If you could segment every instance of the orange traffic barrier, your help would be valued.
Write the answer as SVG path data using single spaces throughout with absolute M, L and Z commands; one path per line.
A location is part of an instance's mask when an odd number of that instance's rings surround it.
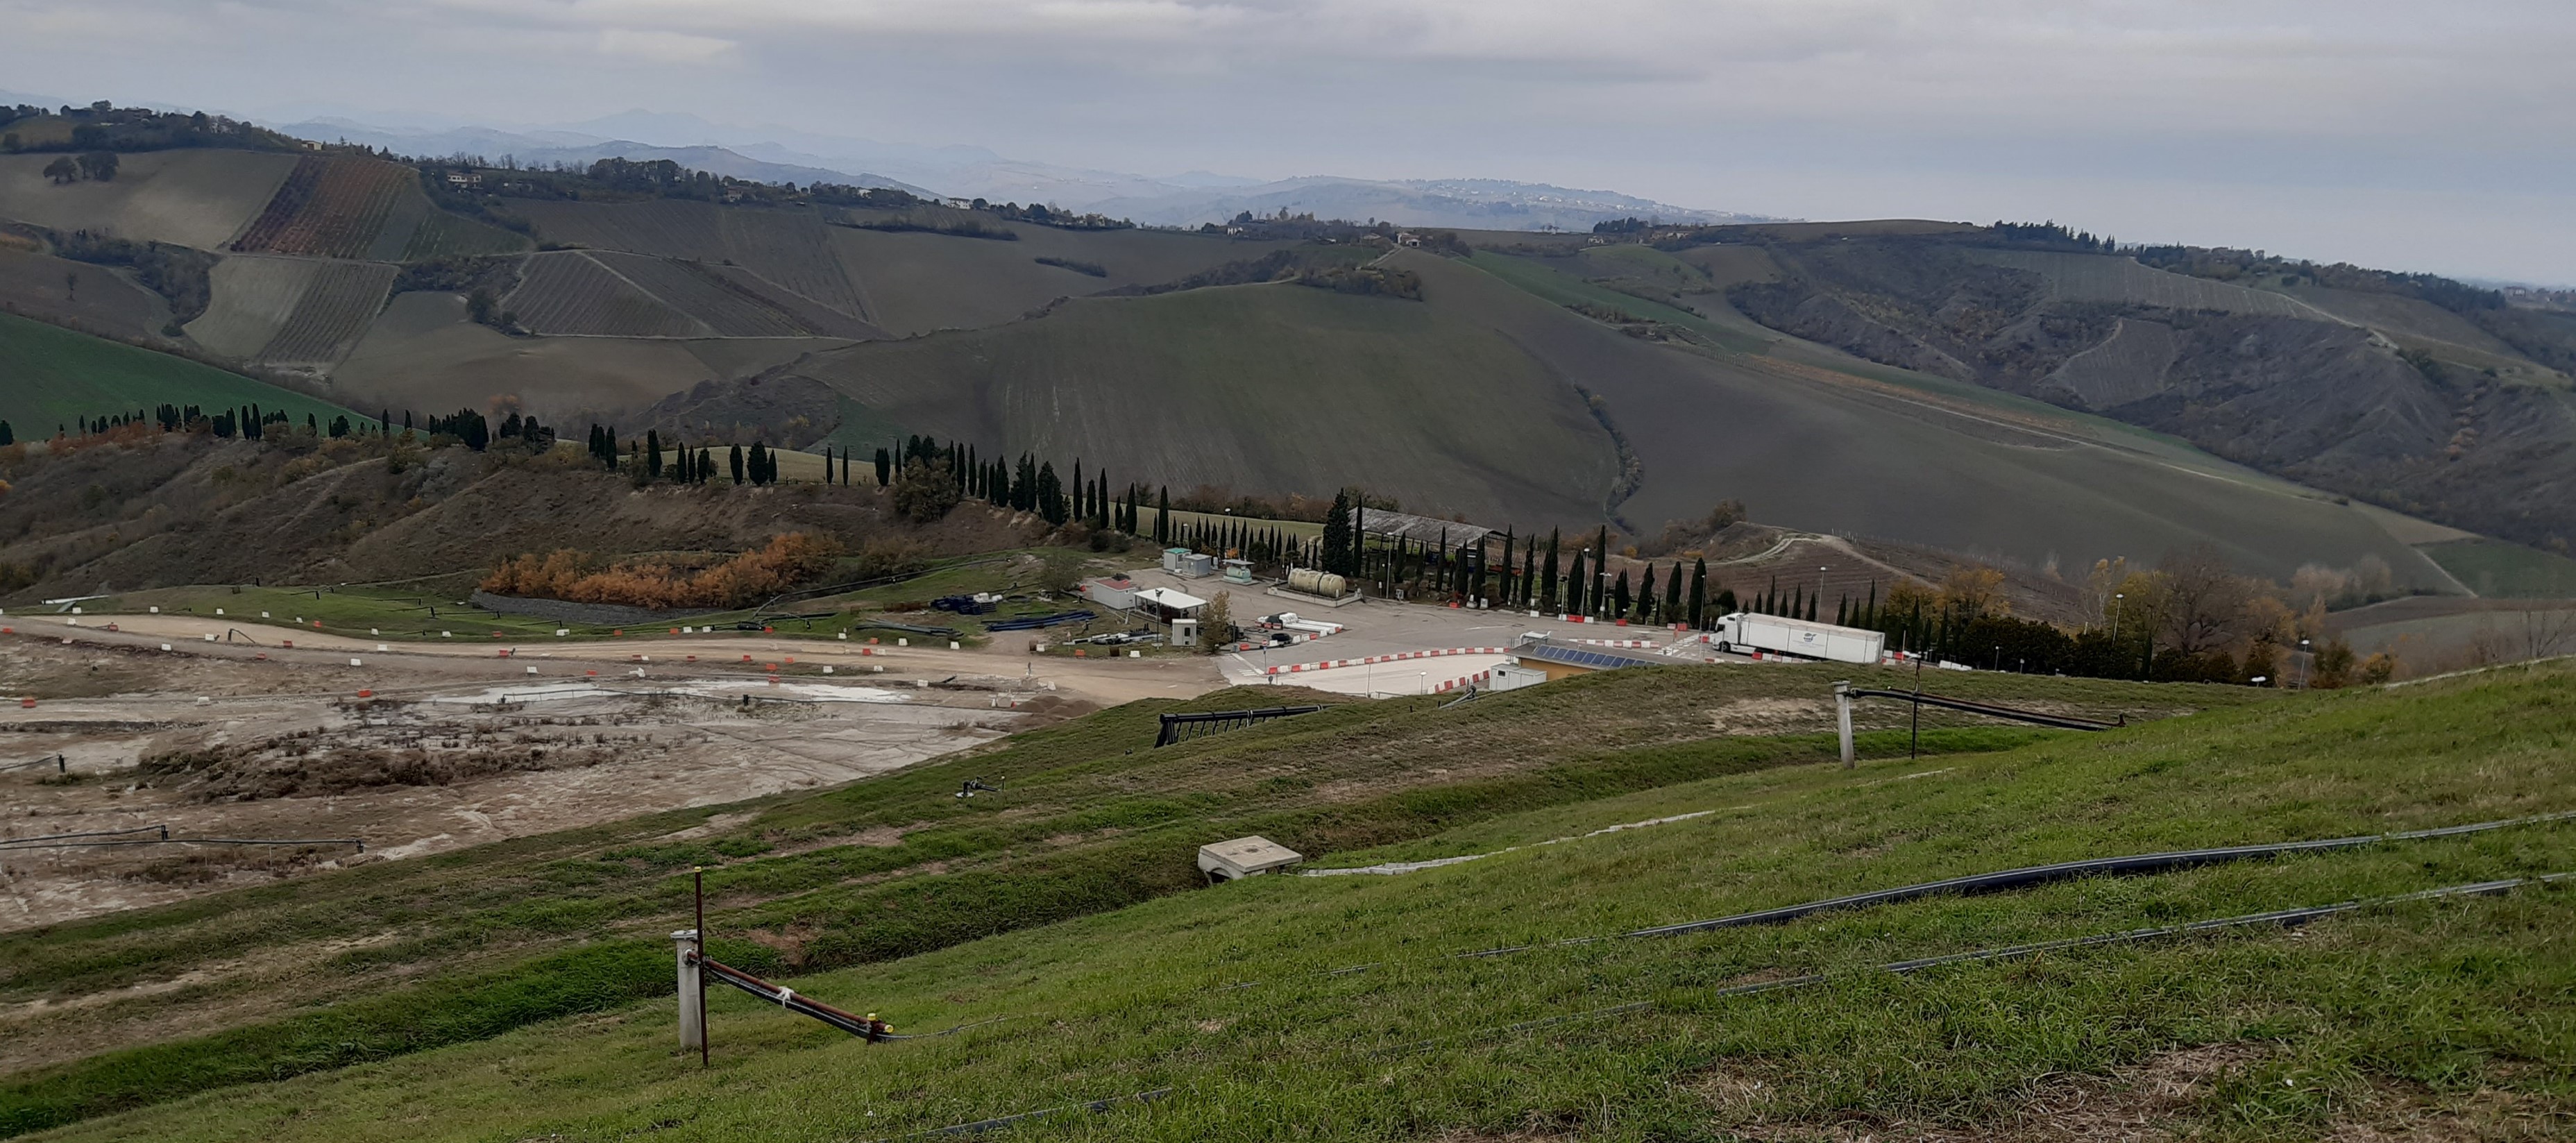
M 374 692 L 370 689 L 362 689 L 357 692 L 357 697 L 364 699 L 371 699 Z

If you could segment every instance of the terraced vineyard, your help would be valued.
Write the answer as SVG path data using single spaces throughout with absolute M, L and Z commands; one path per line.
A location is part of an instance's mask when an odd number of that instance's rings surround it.
M 266 347 L 294 314 L 324 263 L 299 259 L 261 256 L 226 257 L 211 271 L 211 299 L 207 313 L 186 325 L 186 332 L 203 347 L 229 358 L 249 359 Z
M 735 337 L 795 336 L 809 332 L 800 323 L 753 298 L 740 289 L 695 265 L 640 255 L 599 252 L 585 255 L 684 315 L 698 319 L 714 336 Z
M 397 256 L 400 261 L 417 261 L 453 255 L 479 255 L 512 253 L 528 249 L 533 244 L 525 237 L 497 227 L 432 208 L 408 235 Z
M 657 255 L 715 265 L 731 264 L 747 269 L 777 287 L 849 315 L 867 316 L 826 239 L 826 227 L 811 211 L 729 207 L 674 199 L 634 203 L 529 202 L 515 205 L 548 241 L 608 250 Z
M 603 250 L 550 252 L 527 259 L 519 286 L 502 303 L 529 329 L 540 334 L 589 337 L 732 338 L 834 337 L 865 338 L 882 335 L 865 323 L 783 290 L 748 270 Z
M 326 264 L 315 274 L 288 318 L 257 356 L 264 364 L 325 368 L 343 359 L 372 322 L 394 281 L 395 267 L 378 263 L 345 262 Z
M 232 246 L 234 251 L 294 254 L 344 258 L 366 258 L 405 190 L 416 192 L 416 174 L 410 167 L 367 159 L 302 157 L 258 218 Z
M 526 327 L 538 333 L 556 335 L 678 338 L 705 336 L 711 331 L 702 323 L 676 311 L 614 273 L 586 252 L 556 252 L 529 257 L 522 271 L 521 285 L 501 302 Z

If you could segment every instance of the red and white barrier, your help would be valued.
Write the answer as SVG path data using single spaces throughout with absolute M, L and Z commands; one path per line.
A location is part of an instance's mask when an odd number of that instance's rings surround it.
M 1354 666 L 1458 655 L 1481 654 L 1508 654 L 1511 649 L 1502 647 L 1472 647 L 1406 652 L 1352 659 L 1332 660 L 1281 667 L 1275 666 L 1267 668 L 1266 674 L 1272 675 L 1318 671 Z

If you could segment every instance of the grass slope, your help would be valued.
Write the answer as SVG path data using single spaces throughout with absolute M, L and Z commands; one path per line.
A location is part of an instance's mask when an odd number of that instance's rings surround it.
M 908 1033 L 1003 1017 L 955 1036 L 874 1047 L 724 992 L 714 1000 L 715 1069 L 673 1050 L 668 996 L 407 1059 L 214 1093 L 70 1128 L 52 1138 L 263 1139 L 874 1139 L 1130 1092 L 1169 1089 L 1169 1098 L 1033 1128 L 1120 1139 L 1573 1137 L 1621 1139 L 1838 1137 L 1835 1132 L 2070 1135 L 2072 1103 L 2143 1107 L 2152 1127 L 2203 1138 L 2559 1137 L 2576 1112 L 2576 893 L 2563 884 L 2490 897 L 2386 906 L 2290 930 L 2247 929 L 1892 975 L 1870 967 L 1901 959 L 2576 869 L 2576 828 L 2565 823 L 2135 878 L 2085 880 L 1976 898 L 1936 898 L 1771 927 L 1460 958 L 1462 952 L 1575 938 L 1991 869 L 2113 854 L 2387 831 L 2568 810 L 2576 674 L 2520 670 L 2397 690 L 2305 696 L 2096 736 L 2054 736 L 2014 750 L 1915 763 L 1753 769 L 1625 792 L 1600 788 L 1366 857 L 1479 851 L 1684 812 L 1704 815 L 1396 878 L 1262 878 L 794 982 L 799 991 L 886 1016 Z M 1730 997 L 1727 987 L 1807 972 L 1827 979 L 1805 990 Z M 2198 1063 L 2179 1092 L 2152 1082 L 2177 1060 Z M 872 925 L 908 930 L 910 910 L 867 910 Z M 759 951 L 719 941 L 720 959 Z
M 9 315 L 0 315 L 0 391 L 0 419 L 9 420 L 22 440 L 51 436 L 57 426 L 82 417 L 150 409 L 160 403 L 203 406 L 210 411 L 256 404 L 265 410 L 283 410 L 299 424 L 308 414 L 326 422 L 351 410 L 189 360 L 115 343 Z
M 1439 710 L 1434 699 L 1338 704 L 1320 714 L 1156 751 L 1149 746 L 1165 701 L 1140 702 L 1011 739 L 995 748 L 817 794 L 687 810 L 411 861 L 382 862 L 273 886 L 0 937 L 0 998 L 13 1003 L 102 993 L 198 972 L 197 984 L 99 1003 L 19 1024 L 20 1035 L 143 1045 L 37 1069 L 0 1082 L 0 1125 L 23 1130 L 216 1088 L 437 1047 L 565 1015 L 610 1009 L 668 988 L 667 928 L 685 907 L 686 869 L 707 864 L 712 925 L 759 939 L 719 942 L 724 959 L 772 973 L 891 961 L 1009 931 L 1114 910 L 1202 885 L 1191 856 L 1199 843 L 1257 831 L 1316 856 L 1429 836 L 1463 823 L 1723 775 L 1831 758 L 1820 716 L 1779 737 L 1707 736 L 1711 719 L 1814 703 L 1844 671 L 1791 667 L 1773 671 L 1647 670 L 1610 673 Z M 1979 675 L 1944 681 L 1962 692 L 2139 719 L 2266 697 L 2248 690 Z M 1933 753 L 1998 749 L 2051 733 L 1975 726 L 1935 715 L 1924 736 Z M 1866 711 L 1864 749 L 1875 758 L 1905 752 L 1900 709 Z M 1303 693 L 1264 688 L 1207 695 L 1185 709 L 1233 709 Z M 1007 779 L 1008 798 L 961 801 L 949 796 L 967 776 Z
M 816 355 L 791 367 L 911 431 L 978 442 L 984 452 L 1106 465 L 1113 483 L 1132 478 L 1184 488 L 1202 483 L 1269 492 L 1315 492 L 1351 483 L 1392 491 L 1414 510 L 1499 522 L 1534 518 L 1579 523 L 1593 518 L 1617 468 L 1611 443 L 1574 396 L 1504 338 L 1421 303 L 1275 284 L 1198 290 L 1141 298 L 1076 300 L 1033 322 L 889 343 L 869 343 Z
M 2576 597 L 2576 559 L 2499 540 L 2479 538 L 2422 545 L 2419 549 L 2482 597 L 2567 599 Z

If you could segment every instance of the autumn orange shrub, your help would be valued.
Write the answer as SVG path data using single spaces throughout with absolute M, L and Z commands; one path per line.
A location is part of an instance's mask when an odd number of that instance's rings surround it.
M 483 590 L 497 594 L 559 599 L 573 602 L 659 608 L 736 608 L 754 605 L 823 573 L 840 553 L 830 540 L 801 532 L 775 536 L 767 546 L 704 569 L 684 569 L 661 563 L 621 563 L 595 570 L 588 554 L 564 548 L 542 556 L 531 553 L 503 561 L 481 584 Z

